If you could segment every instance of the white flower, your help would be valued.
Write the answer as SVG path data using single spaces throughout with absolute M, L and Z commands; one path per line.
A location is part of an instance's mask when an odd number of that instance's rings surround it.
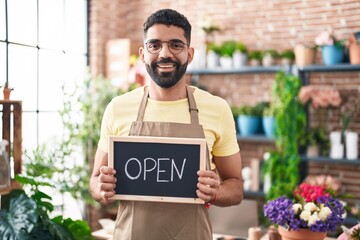
M 318 210 L 318 207 L 312 202 L 308 202 L 310 203 L 306 203 L 304 206 L 304 210 L 307 210 L 313 212 Z
M 293 205 L 292 208 L 293 209 L 295 214 L 298 214 L 300 210 L 301 212 L 302 208 L 302 205 L 299 203 L 297 203 Z
M 308 221 L 311 215 L 311 212 L 309 210 L 306 210 L 302 211 L 300 215 L 300 219 L 305 220 L 303 221 Z
M 321 209 L 318 215 L 320 219 L 324 221 L 330 216 L 332 212 L 330 208 L 328 207 L 325 207 L 321 208 Z
M 316 223 L 316 221 L 320 220 L 320 219 L 317 212 L 314 212 L 310 217 L 308 221 L 308 225 L 309 227 L 314 224 Z
M 329 45 L 334 45 L 334 40 L 330 33 L 328 32 L 323 32 L 319 34 L 315 39 L 315 41 L 316 45 L 320 46 Z

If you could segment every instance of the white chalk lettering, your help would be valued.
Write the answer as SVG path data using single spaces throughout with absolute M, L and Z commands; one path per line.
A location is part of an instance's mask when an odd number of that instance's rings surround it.
M 142 171 L 141 163 L 138 159 L 134 158 L 132 158 L 128 160 L 125 165 L 125 172 L 127 177 L 132 180 L 138 179 Z M 136 177 L 131 176 L 128 172 L 128 165 L 130 161 L 133 161 L 134 160 L 138 163 L 139 167 L 139 171 L 138 175 L 134 176 Z
M 159 158 L 158 161 L 158 165 L 157 178 L 157 182 L 169 182 L 169 180 L 160 180 L 159 178 L 160 172 L 166 172 L 166 170 L 160 170 L 160 162 L 163 161 L 168 161 L 171 159 L 167 158 Z M 173 176 L 171 176 L 171 179 L 173 179 Z
M 146 173 L 149 172 L 153 171 L 156 167 L 157 166 L 157 162 L 152 158 L 147 158 L 145 159 L 144 160 L 144 182 L 146 179 Z M 147 161 L 149 160 L 154 162 L 154 164 L 153 168 L 152 168 L 148 170 L 147 167 Z
M 125 173 L 127 177 L 131 180 L 135 180 L 139 178 L 143 173 L 143 180 L 146 181 L 148 176 L 152 172 L 156 173 L 156 182 L 165 182 L 174 181 L 174 176 L 181 180 L 183 177 L 186 162 L 186 158 L 183 159 L 182 164 L 180 162 L 177 167 L 175 159 L 165 158 L 161 158 L 155 159 L 148 157 L 150 158 L 145 158 L 142 162 L 136 158 L 130 158 L 125 164 Z M 129 169 L 132 169 L 132 174 L 137 173 L 134 175 L 129 174 Z M 171 176 L 167 176 L 170 175 L 165 173 L 169 172 Z M 170 164 L 167 162 L 171 161 Z M 168 179 L 165 178 L 168 177 Z
M 173 181 L 173 175 L 174 175 L 173 173 L 174 169 L 175 169 L 179 177 L 179 179 L 182 179 L 182 176 L 184 171 L 184 167 L 186 162 L 186 158 L 184 158 L 181 170 L 181 173 L 179 173 L 178 169 L 174 161 L 172 161 L 171 176 L 171 181 Z

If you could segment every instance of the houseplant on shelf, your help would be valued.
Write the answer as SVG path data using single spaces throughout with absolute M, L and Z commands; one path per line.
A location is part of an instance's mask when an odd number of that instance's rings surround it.
M 220 53 L 220 64 L 222 68 L 227 69 L 231 69 L 233 66 L 233 60 L 232 58 L 236 48 L 236 44 L 235 41 L 229 41 L 231 40 L 227 41 L 226 41 L 221 44 Z
M 2 85 L 0 88 L 3 88 L 3 99 L 5 100 L 9 100 L 10 98 L 11 91 L 15 90 L 13 89 L 15 88 L 10 88 L 8 84 L 8 81 L 6 81 L 3 87 Z
M 233 54 L 233 64 L 234 68 L 239 68 L 245 66 L 247 63 L 247 48 L 244 43 L 243 43 L 239 41 L 235 43 L 235 50 Z
M 250 51 L 248 55 L 249 60 L 249 64 L 252 66 L 259 66 L 261 65 L 262 57 L 262 52 L 259 50 L 252 50 L 254 51 Z
M 260 128 L 260 124 L 262 113 L 258 106 L 254 106 L 244 105 L 239 107 L 238 113 L 239 115 L 237 119 L 240 133 L 241 136 L 249 136 L 254 135 L 259 132 Z
M 267 66 L 271 66 L 276 64 L 276 61 L 278 57 L 279 56 L 277 51 L 273 49 L 268 49 L 264 51 L 263 50 L 262 59 L 262 65 L 266 67 Z
M 288 66 L 292 64 L 295 58 L 295 55 L 293 50 L 289 49 L 282 51 L 279 55 L 281 63 L 279 64 L 283 65 Z
M 291 197 L 281 196 L 273 200 L 266 203 L 264 207 L 264 215 L 269 218 L 272 223 L 279 225 L 279 232 L 283 240 L 299 239 L 316 240 L 321 240 L 325 238 L 328 231 L 333 231 L 344 222 L 345 210 L 344 204 L 331 195 L 331 190 L 329 190 L 324 186 L 303 183 L 295 188 Z
M 328 32 L 321 32 L 315 39 L 315 44 L 320 47 L 321 47 L 322 51 L 321 50 L 322 56 L 323 64 L 328 65 L 337 64 L 343 62 L 344 56 L 344 41 L 340 40 L 338 40 L 332 35 Z

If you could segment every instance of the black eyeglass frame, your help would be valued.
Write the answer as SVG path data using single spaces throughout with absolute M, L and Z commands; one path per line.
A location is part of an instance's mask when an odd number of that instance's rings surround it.
M 151 39 L 144 43 L 146 44 L 145 45 L 147 50 L 150 54 L 159 54 L 163 47 L 163 43 L 167 43 L 167 46 L 169 50 L 172 54 L 177 55 L 181 53 L 185 48 L 185 46 L 187 46 L 189 47 L 190 45 L 180 40 L 175 40 L 165 41 L 155 40 L 154 40 Z M 178 52 L 174 53 L 169 45 L 171 43 L 175 43 L 184 45 L 180 52 Z M 151 52 L 148 47 L 149 44 L 153 44 L 155 43 L 161 43 L 161 47 L 155 52 Z

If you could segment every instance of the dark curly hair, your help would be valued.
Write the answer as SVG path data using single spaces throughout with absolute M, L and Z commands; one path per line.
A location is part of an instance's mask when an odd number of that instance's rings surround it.
M 191 36 L 191 26 L 189 22 L 185 16 L 174 10 L 170 9 L 162 9 L 155 12 L 147 18 L 143 25 L 143 36 L 145 40 L 146 36 L 146 35 L 149 28 L 156 24 L 163 24 L 169 26 L 171 25 L 182 28 L 184 31 L 184 35 L 189 44 L 190 44 Z

